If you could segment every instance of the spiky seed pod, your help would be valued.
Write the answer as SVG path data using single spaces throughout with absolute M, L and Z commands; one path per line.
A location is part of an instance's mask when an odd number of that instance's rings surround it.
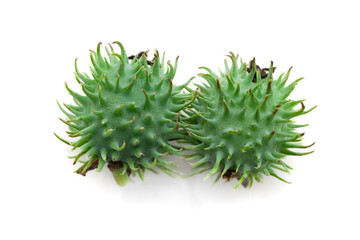
M 113 42 L 121 48 L 121 53 L 116 53 L 111 45 L 106 49 L 107 57 L 103 57 L 101 53 L 101 43 L 98 44 L 96 52 L 91 51 L 91 77 L 84 73 L 80 73 L 75 59 L 75 75 L 77 82 L 81 85 L 83 94 L 76 93 L 65 84 L 66 88 L 73 98 L 75 105 L 64 104 L 68 112 L 59 104 L 60 108 L 67 117 L 63 122 L 69 126 L 68 136 L 77 139 L 73 141 L 65 140 L 56 135 L 60 140 L 76 149 L 80 149 L 79 153 L 73 157 L 75 165 L 83 155 L 87 158 L 76 172 L 85 175 L 88 170 L 96 168 L 100 172 L 107 163 L 119 185 L 125 185 L 129 175 L 138 173 L 142 180 L 145 169 L 153 170 L 155 166 L 169 175 L 176 172 L 168 167 L 174 163 L 163 160 L 163 157 L 169 154 L 179 154 L 180 148 L 170 144 L 169 140 L 176 140 L 183 137 L 184 133 L 178 130 L 180 125 L 179 120 L 179 111 L 189 104 L 192 98 L 192 94 L 180 94 L 180 90 L 187 85 L 174 86 L 172 82 L 176 71 L 178 58 L 173 66 L 168 62 L 166 67 L 164 56 L 160 58 L 157 50 L 152 63 L 149 65 L 145 54 L 129 59 L 122 44 L 118 42 Z
M 307 148 L 311 146 L 303 146 L 300 142 L 304 134 L 297 133 L 296 129 L 307 125 L 297 125 L 291 120 L 295 117 L 305 114 L 313 110 L 316 106 L 306 111 L 303 100 L 292 101 L 287 99 L 295 86 L 301 79 L 296 80 L 290 84 L 286 85 L 291 69 L 274 81 L 273 76 L 273 64 L 271 63 L 268 73 L 261 77 L 262 72 L 256 70 L 255 58 L 252 62 L 251 71 L 247 71 L 246 63 L 241 62 L 238 66 L 238 57 L 230 52 L 231 67 L 225 62 L 225 72 L 220 72 L 220 77 L 208 68 L 203 67 L 208 73 L 199 75 L 206 80 L 207 84 L 197 85 L 199 89 L 197 99 L 184 111 L 188 114 L 188 118 L 184 118 L 185 123 L 190 125 L 186 128 L 192 137 L 186 141 L 190 144 L 185 148 L 196 153 L 187 156 L 186 160 L 198 160 L 191 165 L 195 167 L 193 172 L 190 176 L 207 171 L 205 179 L 218 172 L 217 181 L 221 176 L 228 180 L 234 177 L 238 179 L 235 189 L 241 184 L 246 187 L 249 182 L 251 187 L 253 179 L 260 181 L 263 175 L 270 175 L 287 182 L 277 175 L 276 170 L 287 172 L 291 169 L 282 159 L 287 155 L 299 156 L 308 154 L 312 152 L 295 152 L 289 149 L 298 148 Z

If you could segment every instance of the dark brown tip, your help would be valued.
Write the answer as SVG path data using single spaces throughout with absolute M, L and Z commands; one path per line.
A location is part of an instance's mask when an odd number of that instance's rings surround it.
M 273 115 L 274 115 L 278 112 L 279 108 L 277 108 L 273 111 Z
M 216 79 L 217 83 L 217 88 L 220 90 L 221 89 L 219 79 Z

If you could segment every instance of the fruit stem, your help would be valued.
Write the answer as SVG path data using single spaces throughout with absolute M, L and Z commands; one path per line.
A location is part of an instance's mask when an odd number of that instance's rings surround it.
M 112 173 L 115 179 L 115 180 L 119 186 L 125 186 L 127 183 L 129 179 L 127 172 L 124 172 L 123 169 L 110 169 L 110 170 Z

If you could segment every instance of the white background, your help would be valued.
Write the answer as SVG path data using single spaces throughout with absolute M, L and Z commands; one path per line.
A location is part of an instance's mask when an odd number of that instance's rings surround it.
M 137 1 L 2 1 L 0 5 L 1 36 L 0 40 L 1 82 L 0 104 L 1 108 L 0 239 L 7 239 L 359 239 L 359 160 L 359 115 L 360 67 L 359 8 L 356 1 L 177 1 Z M 95 49 L 98 42 L 122 41 L 129 55 L 145 49 L 165 51 L 172 63 L 177 55 L 181 56 L 175 83 L 180 84 L 200 72 L 198 66 L 207 66 L 213 69 L 222 68 L 225 56 L 229 51 L 238 52 L 245 62 L 255 56 L 261 67 L 273 60 L 279 74 L 294 65 L 290 80 L 306 77 L 296 88 L 291 99 L 306 99 L 306 107 L 320 106 L 313 112 L 297 119 L 297 123 L 311 123 L 306 129 L 305 143 L 317 142 L 313 148 L 316 153 L 301 157 L 288 157 L 284 160 L 294 168 L 290 175 L 282 175 L 293 184 L 286 184 L 271 177 L 265 177 L 262 183 L 254 183 L 252 190 L 240 188 L 233 192 L 234 182 L 213 184 L 213 178 L 203 182 L 203 175 L 187 179 L 169 177 L 162 173 L 158 175 L 147 172 L 143 183 L 137 177 L 124 188 L 117 187 L 107 167 L 101 173 L 89 172 L 86 178 L 72 172 L 77 168 L 72 165 L 70 147 L 55 139 L 53 131 L 64 137 L 66 128 L 56 117 L 64 117 L 56 105 L 56 99 L 68 103 L 72 101 L 64 87 L 65 80 L 71 87 L 77 88 L 74 76 L 74 59 L 78 57 L 81 71 L 87 72 L 90 62 L 88 49 Z M 190 166 L 180 158 L 173 158 L 184 173 L 190 173 Z

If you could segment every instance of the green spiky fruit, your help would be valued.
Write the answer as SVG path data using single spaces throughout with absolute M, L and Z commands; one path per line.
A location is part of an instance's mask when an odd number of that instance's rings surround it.
M 288 155 L 304 155 L 312 152 L 293 152 L 292 148 L 306 148 L 311 146 L 303 146 L 301 142 L 303 134 L 297 133 L 296 129 L 307 125 L 297 125 L 292 121 L 294 117 L 308 113 L 315 108 L 305 111 L 304 100 L 295 101 L 287 99 L 295 86 L 301 79 L 296 80 L 290 84 L 286 85 L 291 69 L 276 79 L 273 79 L 273 67 L 272 63 L 266 75 L 255 63 L 254 58 L 252 68 L 247 68 L 245 63 L 238 64 L 238 57 L 230 52 L 231 67 L 225 62 L 226 72 L 220 72 L 220 77 L 209 69 L 204 67 L 208 74 L 198 74 L 206 80 L 207 84 L 195 85 L 199 88 L 197 100 L 185 111 L 189 117 L 183 120 L 190 125 L 186 128 L 192 137 L 188 140 L 189 144 L 186 148 L 195 152 L 187 157 L 188 160 L 198 160 L 192 164 L 195 168 L 192 175 L 208 171 L 206 178 L 214 174 L 219 173 L 216 181 L 221 177 L 229 179 L 234 177 L 238 179 L 235 189 L 241 184 L 247 182 L 253 183 L 253 179 L 260 181 L 263 175 L 270 175 L 285 181 L 277 175 L 276 170 L 287 172 L 291 169 L 282 159 Z
M 181 149 L 170 144 L 169 141 L 183 138 L 184 133 L 179 130 L 179 112 L 192 98 L 191 94 L 180 94 L 180 90 L 187 85 L 173 86 L 172 82 L 177 68 L 177 58 L 174 67 L 169 62 L 166 67 L 164 56 L 160 58 L 157 50 L 152 62 L 147 61 L 146 54 L 129 59 L 121 43 L 113 42 L 121 48 L 121 53 L 116 53 L 111 45 L 109 50 L 106 46 L 107 57 L 103 57 L 101 53 L 100 44 L 98 44 L 96 52 L 91 51 L 91 77 L 84 73 L 80 73 L 75 59 L 75 74 L 77 82 L 81 85 L 83 94 L 76 93 L 65 84 L 68 91 L 73 97 L 75 105 L 64 104 L 68 111 L 59 106 L 68 119 L 62 121 L 69 126 L 68 136 L 76 139 L 73 141 L 67 141 L 55 135 L 62 141 L 72 146 L 73 150 L 80 149 L 79 153 L 75 156 L 74 165 L 80 157 L 85 156 L 85 160 L 76 172 L 85 175 L 88 170 L 96 169 L 100 172 L 107 163 L 119 185 L 125 185 L 129 175 L 138 173 L 142 180 L 145 169 L 153 170 L 155 166 L 166 173 L 170 174 L 176 172 L 168 166 L 174 163 L 162 159 L 169 154 L 177 154 Z

